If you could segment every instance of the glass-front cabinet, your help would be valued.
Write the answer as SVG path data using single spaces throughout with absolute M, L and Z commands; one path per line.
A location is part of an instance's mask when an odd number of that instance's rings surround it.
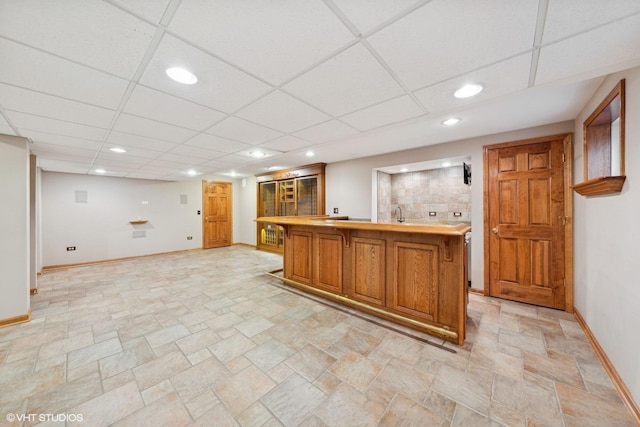
M 324 215 L 325 211 L 324 177 L 325 163 L 318 163 L 285 170 L 274 171 L 263 174 L 257 175 L 258 196 L 257 217 Z M 282 228 L 272 223 L 259 223 L 257 225 L 257 245 L 258 249 L 282 253 L 284 237 Z

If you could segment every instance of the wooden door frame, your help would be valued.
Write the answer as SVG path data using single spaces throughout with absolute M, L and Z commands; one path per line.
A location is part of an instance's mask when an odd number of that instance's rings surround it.
M 203 179 L 202 182 L 201 192 L 202 214 L 202 218 L 201 222 L 202 228 L 202 249 L 206 248 L 205 242 L 206 236 L 206 215 L 205 190 L 208 183 L 217 184 L 228 184 L 230 189 L 229 196 L 228 217 L 229 215 L 229 245 L 233 245 L 233 183 L 226 181 L 210 181 Z
M 564 244 L 565 258 L 565 312 L 574 313 L 573 298 L 573 193 L 572 189 L 573 181 L 573 155 L 572 134 L 569 133 L 489 145 L 483 147 L 483 211 L 484 267 L 484 295 L 490 296 L 490 254 L 489 250 L 490 244 L 489 203 L 489 180 L 488 155 L 490 150 L 555 141 L 559 139 L 563 139 L 564 159 L 564 215 L 567 221 Z

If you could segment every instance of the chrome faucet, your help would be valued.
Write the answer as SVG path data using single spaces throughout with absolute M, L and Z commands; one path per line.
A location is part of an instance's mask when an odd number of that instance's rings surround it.
M 402 210 L 400 206 L 398 206 L 395 211 L 396 216 L 397 220 L 397 222 L 401 223 L 405 222 L 405 219 L 402 214 Z M 399 217 L 398 215 L 398 209 L 400 213 Z

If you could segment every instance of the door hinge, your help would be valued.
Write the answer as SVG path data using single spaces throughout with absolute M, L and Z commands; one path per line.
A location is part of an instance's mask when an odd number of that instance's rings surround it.
M 563 287 L 566 288 L 566 278 L 563 278 Z
M 565 155 L 563 152 L 562 157 L 562 162 L 565 163 Z

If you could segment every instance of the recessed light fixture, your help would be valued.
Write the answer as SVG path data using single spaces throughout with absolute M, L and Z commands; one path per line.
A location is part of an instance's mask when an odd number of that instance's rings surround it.
M 231 177 L 236 177 L 236 175 L 237 175 L 235 171 L 232 170 L 229 174 Z
M 478 94 L 483 90 L 484 86 L 481 84 L 476 83 L 474 84 L 468 84 L 463 86 L 454 92 L 454 96 L 457 98 L 466 98 L 474 96 Z
M 110 151 L 117 153 L 125 153 L 126 151 L 125 149 L 118 147 L 112 147 L 114 148 L 110 148 Z
M 100 174 L 104 174 L 107 172 L 103 169 L 95 169 L 95 171 L 93 172 Z
M 405 173 L 406 171 L 407 173 L 409 169 L 405 167 L 401 169 L 400 168 L 400 172 Z
M 169 77 L 175 81 L 183 84 L 190 85 L 195 84 L 198 80 L 196 76 L 192 73 L 184 68 L 177 67 L 174 67 L 166 69 L 166 73 Z
M 442 165 L 444 167 L 449 167 L 453 165 L 451 162 L 443 162 Z
M 255 158 L 261 158 L 266 156 L 266 153 L 262 151 L 256 150 L 254 151 L 249 152 L 249 156 L 250 155 Z
M 456 124 L 460 122 L 462 120 L 459 118 L 450 118 L 441 122 L 441 124 L 448 126 L 451 126 Z
M 188 170 L 186 173 L 187 175 L 192 176 L 196 176 L 198 174 L 197 171 L 193 170 Z
M 311 157 L 315 156 L 315 153 L 312 151 L 310 150 L 305 153 L 307 157 Z

